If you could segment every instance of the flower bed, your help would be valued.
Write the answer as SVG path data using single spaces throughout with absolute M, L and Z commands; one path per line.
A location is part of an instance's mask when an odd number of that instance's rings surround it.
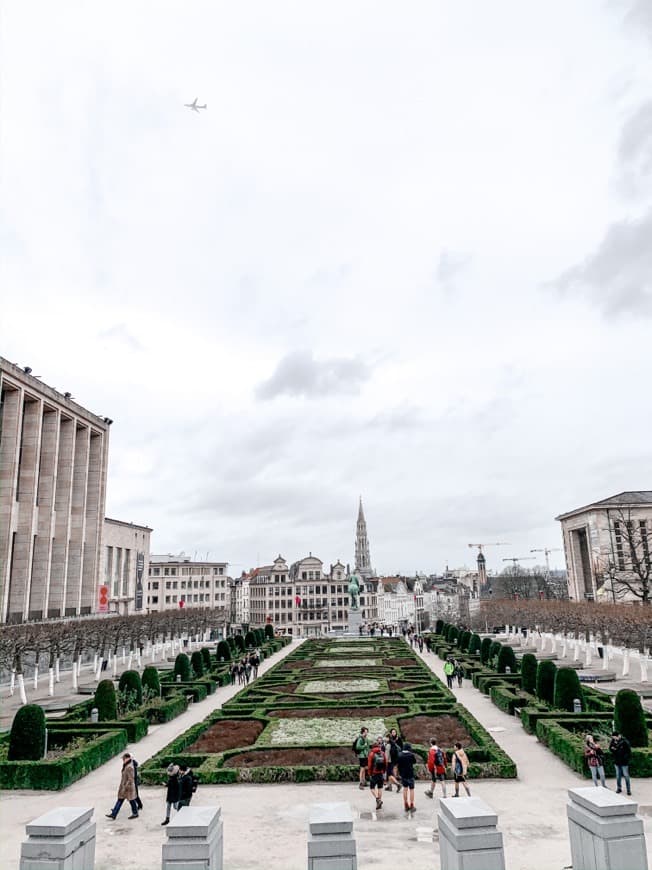
M 348 658 L 345 660 L 317 660 L 314 665 L 315 668 L 323 668 L 374 667 L 380 665 L 381 663 L 378 659 L 366 658 Z
M 318 743 L 333 743 L 350 744 L 353 736 L 357 734 L 363 725 L 367 727 L 372 736 L 383 735 L 387 732 L 387 727 L 383 719 L 376 717 L 372 718 L 368 717 L 294 719 L 284 718 L 277 721 L 271 726 L 267 739 L 271 745 L 304 745 Z
M 347 693 L 374 692 L 381 689 L 381 683 L 377 680 L 360 678 L 362 679 L 320 680 L 316 680 L 310 681 L 302 685 L 300 689 L 302 693 L 316 694 L 327 693 Z

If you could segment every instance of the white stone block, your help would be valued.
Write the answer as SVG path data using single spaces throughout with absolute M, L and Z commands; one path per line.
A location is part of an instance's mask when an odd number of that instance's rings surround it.
M 462 798 L 449 798 L 440 800 L 438 818 L 440 856 L 441 870 L 505 870 L 503 838 L 501 832 L 497 830 L 497 815 L 482 799 L 473 796 Z
M 648 870 L 647 853 L 642 819 L 636 815 L 637 803 L 610 790 L 592 786 L 568 790 L 569 800 L 567 807 L 573 870 Z
M 357 870 L 356 843 L 353 834 L 353 814 L 350 804 L 343 802 L 312 805 L 309 817 L 309 832 L 307 848 L 308 870 Z
M 166 828 L 167 841 L 162 848 L 162 870 L 223 870 L 223 824 L 220 806 L 190 806 L 181 809 Z
M 78 870 L 93 870 L 95 861 L 95 842 L 96 824 L 90 820 L 94 811 L 92 807 L 64 807 L 51 811 L 30 822 L 26 827 L 28 838 L 21 846 L 20 870 Z

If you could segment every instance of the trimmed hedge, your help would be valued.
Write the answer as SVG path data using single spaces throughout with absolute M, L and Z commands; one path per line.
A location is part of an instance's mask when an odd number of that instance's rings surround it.
M 58 790 L 64 788 L 100 766 L 126 748 L 127 744 L 127 736 L 124 729 L 100 734 L 81 748 L 53 760 L 0 762 L 0 789 L 11 789 Z M 52 728 L 48 735 L 51 746 L 57 746 L 60 739 L 64 744 L 71 739 L 70 732 L 59 732 Z
M 67 720 L 52 720 L 49 724 L 48 734 L 52 730 L 69 733 L 75 735 L 91 733 L 104 733 L 121 729 L 125 731 L 129 743 L 135 743 L 142 739 L 148 732 L 148 720 L 142 707 L 137 713 L 123 719 L 99 723 L 66 721 Z
M 517 673 L 517 663 L 514 649 L 510 646 L 501 645 L 498 655 L 496 668 L 498 673 L 506 674 L 508 666 L 511 674 Z
M 536 686 L 537 660 L 535 654 L 527 652 L 523 655 L 521 661 L 521 683 L 523 691 L 531 694 L 535 693 Z
M 627 689 L 621 689 L 616 696 L 614 715 L 615 730 L 622 734 L 630 743 L 632 747 L 649 747 L 649 732 L 645 712 L 642 707 L 640 698 L 635 691 Z
M 216 654 L 216 658 L 219 663 L 222 659 L 225 662 L 231 662 L 231 648 L 227 641 L 223 640 L 220 640 L 217 646 Z
M 161 684 L 159 674 L 157 668 L 153 666 L 147 666 L 144 670 L 142 676 L 142 686 L 150 691 L 153 695 L 160 696 L 161 692 Z
M 190 661 L 192 670 L 195 677 L 201 678 L 204 674 L 203 658 L 201 653 L 198 649 L 192 653 Z
M 123 672 L 120 677 L 118 687 L 120 692 L 134 692 L 136 697 L 137 704 L 142 706 L 142 682 L 140 676 L 136 670 L 128 670 Z
M 210 671 L 212 664 L 211 660 L 210 651 L 207 647 L 202 647 L 200 651 L 201 655 L 204 672 Z
M 274 637 L 274 630 L 272 625 L 268 623 L 268 624 L 265 625 L 264 633 L 266 638 L 271 639 Z
M 29 704 L 19 708 L 13 720 L 10 735 L 8 754 L 8 761 L 30 761 L 42 759 L 45 751 L 46 727 L 45 715 L 43 710 L 38 704 Z
M 503 644 L 495 640 L 490 643 L 488 663 L 491 667 L 495 667 L 499 655 Z
M 240 653 L 245 653 L 245 639 L 241 634 L 237 634 L 234 639 L 236 650 Z
M 480 652 L 482 642 L 479 634 L 472 634 L 470 639 L 468 651 L 470 655 L 476 654 Z
M 574 707 L 574 700 L 577 699 L 582 703 L 582 708 L 584 708 L 584 702 L 582 689 L 577 672 L 574 668 L 565 667 L 557 668 L 554 679 L 553 704 L 555 708 L 573 713 Z
M 480 654 L 480 658 L 483 665 L 489 664 L 490 653 L 492 642 L 491 638 L 486 637 L 481 640 Z
M 175 678 L 180 675 L 183 681 L 189 680 L 191 675 L 191 669 L 189 657 L 184 653 L 179 653 L 176 657 L 173 671 Z
M 118 715 L 117 708 L 117 700 L 115 687 L 112 679 L 105 679 L 100 682 L 95 690 L 94 703 L 98 711 L 98 717 L 99 721 L 111 721 L 116 720 Z
M 555 674 L 557 669 L 555 664 L 550 660 L 543 660 L 537 663 L 536 694 L 539 699 L 551 704 L 553 703 Z

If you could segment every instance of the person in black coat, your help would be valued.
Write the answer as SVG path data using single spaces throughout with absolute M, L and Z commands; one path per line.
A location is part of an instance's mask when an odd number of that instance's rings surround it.
M 179 777 L 180 793 L 178 804 L 178 810 L 185 806 L 189 806 L 193 795 L 193 774 L 191 769 L 186 765 L 181 765 L 179 769 L 180 775 Z
M 629 773 L 629 765 L 631 758 L 631 745 L 627 739 L 617 732 L 614 732 L 609 746 L 609 750 L 612 756 L 616 770 L 617 793 L 622 793 L 622 778 L 624 777 L 626 786 L 627 794 L 631 796 L 631 783 Z
M 178 810 L 178 803 L 180 799 L 179 767 L 174 764 L 170 764 L 167 769 L 168 780 L 166 786 L 166 818 L 160 825 L 167 825 L 170 820 L 171 808 L 173 807 Z

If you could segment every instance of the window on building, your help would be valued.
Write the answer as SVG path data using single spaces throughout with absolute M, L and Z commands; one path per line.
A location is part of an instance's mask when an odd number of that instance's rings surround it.
M 176 567 L 174 567 L 170 569 L 171 576 L 175 576 L 177 575 L 177 571 Z
M 151 584 L 151 588 L 154 590 L 158 590 L 159 588 L 159 581 L 153 581 Z
M 165 598 L 165 603 L 168 604 L 171 602 L 171 596 L 167 595 Z
M 175 595 L 173 596 L 172 597 L 172 602 L 176 604 L 177 602 L 177 596 Z
M 158 596 L 152 596 L 151 601 L 152 604 L 158 604 Z
M 158 567 L 154 567 L 152 571 L 154 577 L 155 576 L 159 576 L 160 574 L 160 568 Z

